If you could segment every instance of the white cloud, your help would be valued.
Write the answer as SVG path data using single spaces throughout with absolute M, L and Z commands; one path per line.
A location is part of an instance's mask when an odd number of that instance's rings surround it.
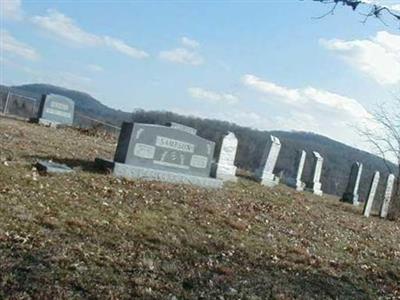
M 24 43 L 19 41 L 9 34 L 8 31 L 2 29 L 0 32 L 1 46 L 3 50 L 3 51 L 15 56 L 15 55 L 21 57 L 25 59 L 34 61 L 39 59 L 39 55 L 35 49 L 28 45 Z
M 93 34 L 86 32 L 77 26 L 74 21 L 70 18 L 55 10 L 49 9 L 46 16 L 34 16 L 32 19 L 33 23 L 45 30 L 66 41 L 74 43 L 79 45 L 86 46 L 94 46 L 99 45 L 103 42 L 101 38 Z
M 203 64 L 204 61 L 202 57 L 197 53 L 193 51 L 183 48 L 176 48 L 176 49 L 165 51 L 161 51 L 159 55 L 159 57 L 163 60 L 169 61 L 170 62 L 184 64 L 196 66 Z
M 363 119 L 371 117 L 368 112 L 359 102 L 354 99 L 333 93 L 326 91 L 317 89 L 312 87 L 309 87 L 302 90 L 302 96 L 304 97 L 305 101 L 311 104 L 320 104 L 326 107 L 331 108 L 337 111 L 345 113 L 358 119 Z
M 190 48 L 198 48 L 200 45 L 201 44 L 197 41 L 193 39 L 191 39 L 187 37 L 182 37 L 181 40 L 181 44 L 182 42 L 183 46 Z
M 1 0 L 0 3 L 0 8 L 2 16 L 6 19 L 15 20 L 21 20 L 23 17 L 23 12 L 21 6 L 21 0 Z
M 397 5 L 392 5 L 390 8 L 396 12 L 400 12 L 400 4 L 395 4 Z
M 110 47 L 120 52 L 133 58 L 140 59 L 145 58 L 149 56 L 145 51 L 134 48 L 126 44 L 124 41 L 106 36 L 105 35 L 104 40 L 105 44 Z
M 194 98 L 208 101 L 212 103 L 234 104 L 238 102 L 239 99 L 235 96 L 231 94 L 227 93 L 221 93 L 200 88 L 196 87 L 193 87 L 188 89 L 188 94 L 189 92 L 190 96 Z
M 300 95 L 298 90 L 282 87 L 271 82 L 266 81 L 259 78 L 251 74 L 247 74 L 242 77 L 242 81 L 245 85 L 263 93 L 271 94 L 282 97 L 282 100 L 289 102 L 296 102 L 300 100 Z
M 68 43 L 72 43 L 79 46 L 100 47 L 108 47 L 112 49 L 136 59 L 145 58 L 149 56 L 145 51 L 137 49 L 127 44 L 123 41 L 109 36 L 100 36 L 87 32 L 79 27 L 74 20 L 55 10 L 49 9 L 46 16 L 35 16 L 32 18 L 32 22 L 42 29 L 52 34 L 63 41 Z
M 371 116 L 369 113 L 357 100 L 334 93 L 323 90 L 310 87 L 299 89 L 293 89 L 275 84 L 261 79 L 253 75 L 247 74 L 242 77 L 242 81 L 245 85 L 254 89 L 263 94 L 272 97 L 269 101 L 279 102 L 279 101 L 285 104 L 296 105 L 297 112 L 302 108 L 307 108 L 308 111 L 312 111 L 317 115 L 323 113 L 331 117 L 336 116 L 339 118 L 346 118 L 359 125 L 362 124 L 368 124 L 368 126 L 374 126 L 370 120 Z M 301 106 L 297 105 L 301 102 Z
M 95 64 L 89 64 L 87 67 L 88 70 L 94 72 L 102 72 L 104 70 L 103 67 L 100 66 Z
M 349 64 L 364 73 L 371 77 L 380 84 L 385 85 L 400 84 L 400 35 L 391 34 L 384 31 L 382 31 L 377 33 L 375 37 L 367 40 L 354 40 L 348 41 L 337 39 L 327 40 L 321 39 L 320 44 L 326 48 L 340 54 L 343 59 Z

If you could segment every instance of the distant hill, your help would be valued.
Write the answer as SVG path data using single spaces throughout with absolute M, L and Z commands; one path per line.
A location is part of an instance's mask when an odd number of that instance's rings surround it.
M 130 113 L 124 112 L 120 110 L 113 109 L 103 104 L 98 100 L 86 93 L 46 84 L 26 84 L 28 85 L 14 86 L 9 88 L 19 94 L 21 94 L 38 99 L 42 96 L 40 95 L 52 93 L 61 95 L 73 99 L 75 102 L 77 114 L 75 122 L 78 124 L 87 123 L 79 114 L 80 114 L 106 122 L 120 127 L 121 120 L 130 120 Z
M 271 133 L 279 138 L 283 146 L 274 172 L 281 175 L 283 181 L 295 177 L 296 169 L 295 163 L 296 151 L 301 150 L 307 150 L 307 157 L 302 181 L 310 181 L 312 173 L 312 151 L 318 151 L 324 158 L 324 165 L 322 175 L 323 190 L 327 193 L 341 195 L 345 190 L 352 162 L 359 161 L 365 164 L 360 188 L 361 200 L 366 198 L 374 170 L 379 170 L 382 176 L 378 191 L 379 195 L 383 193 L 386 178 L 389 172 L 386 165 L 382 159 L 369 153 L 351 147 L 323 136 L 307 132 L 263 131 L 248 128 L 224 121 L 197 118 L 192 116 L 182 116 L 174 113 L 163 111 L 149 111 L 139 110 L 129 113 L 107 107 L 99 101 L 88 94 L 55 86 L 44 84 L 29 84 L 10 88 L 15 92 L 39 99 L 41 94 L 50 93 L 59 94 L 73 99 L 76 105 L 77 115 L 75 121 L 77 125 L 88 125 L 87 121 L 80 116 L 83 115 L 118 126 L 124 121 L 130 121 L 147 123 L 162 124 L 173 121 L 178 122 L 196 128 L 201 136 L 217 142 L 216 155 L 218 157 L 220 143 L 225 133 L 231 131 L 235 133 L 239 140 L 238 152 L 236 160 L 237 166 L 245 170 L 253 171 L 257 168 L 268 137 Z M 389 164 L 391 168 L 395 169 L 394 164 Z M 379 206 L 379 200 L 374 204 Z M 4 85 L 1 89 L 8 89 Z

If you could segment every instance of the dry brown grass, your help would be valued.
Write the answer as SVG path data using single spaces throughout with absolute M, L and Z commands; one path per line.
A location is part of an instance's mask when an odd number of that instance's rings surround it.
M 228 184 L 221 190 L 213 191 L 187 186 L 151 182 L 122 180 L 100 173 L 94 168 L 93 161 L 96 156 L 112 158 L 115 147 L 115 140 L 83 134 L 70 128 L 57 130 L 36 125 L 0 118 L 0 136 L 8 135 L 7 142 L 0 147 L 13 152 L 13 160 L 0 165 L 0 298 L 21 299 L 130 299 L 134 298 L 153 299 L 278 299 L 300 298 L 305 299 L 368 299 L 400 297 L 400 224 L 373 217 L 366 219 L 361 216 L 361 210 L 339 202 L 335 197 L 315 197 L 307 193 L 297 193 L 283 186 L 273 189 L 265 188 L 251 181 L 241 180 L 236 184 Z M 66 163 L 77 169 L 74 174 L 41 176 L 31 167 L 36 158 L 47 158 Z

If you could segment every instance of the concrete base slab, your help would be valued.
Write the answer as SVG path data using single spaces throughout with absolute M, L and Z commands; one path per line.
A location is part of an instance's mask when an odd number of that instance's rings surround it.
M 56 162 L 46 161 L 41 160 L 37 162 L 36 167 L 39 172 L 54 173 L 69 173 L 74 172 L 74 170 L 64 164 L 54 163 Z
M 133 179 L 153 180 L 172 183 L 177 183 L 186 184 L 204 187 L 209 188 L 221 188 L 223 185 L 223 181 L 218 179 L 182 174 L 159 170 L 140 167 L 114 162 L 113 161 L 96 158 L 95 162 L 100 168 L 110 169 L 115 176 L 124 178 Z
M 59 125 L 59 123 L 48 120 L 47 119 L 39 118 L 38 120 L 38 124 L 55 128 Z
M 263 180 L 262 178 L 261 184 L 268 187 L 274 187 L 279 184 L 279 178 L 274 178 L 273 180 L 264 178 Z

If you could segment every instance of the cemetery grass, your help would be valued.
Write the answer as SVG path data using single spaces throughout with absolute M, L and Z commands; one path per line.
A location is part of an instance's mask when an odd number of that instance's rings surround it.
M 95 157 L 111 158 L 116 146 L 116 138 L 95 132 L 66 129 L 57 130 L 13 120 L 0 118 L 0 207 L 0 299 L 135 299 L 314 299 L 386 299 L 400 297 L 400 224 L 372 216 L 368 219 L 361 216 L 361 208 L 340 203 L 337 198 L 326 196 L 319 198 L 307 193 L 297 193 L 283 185 L 270 190 L 244 178 L 236 184 L 229 184 L 220 190 L 209 190 L 193 187 L 152 182 L 121 180 L 97 171 L 92 163 Z M 44 158 L 66 163 L 75 168 L 75 174 L 55 175 L 40 175 L 31 167 L 35 160 Z

